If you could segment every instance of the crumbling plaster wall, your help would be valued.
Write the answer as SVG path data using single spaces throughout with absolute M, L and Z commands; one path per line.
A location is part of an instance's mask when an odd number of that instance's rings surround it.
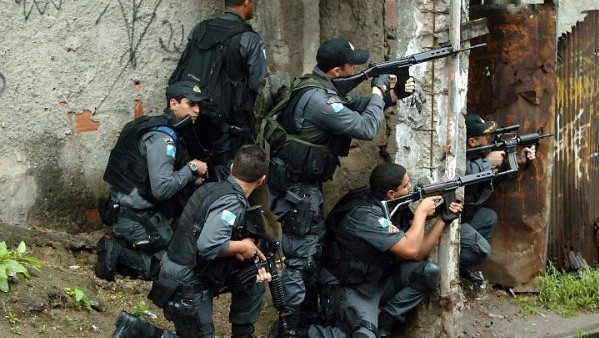
M 218 15 L 222 12 L 224 0 L 135 0 L 78 2 L 70 0 L 17 0 L 0 6 L 0 89 L 0 201 L 0 223 L 20 225 L 39 225 L 77 232 L 97 226 L 96 200 L 108 191 L 102 177 L 109 153 L 125 123 L 142 114 L 159 114 L 165 106 L 164 90 L 168 77 L 184 47 L 189 30 L 200 20 Z M 374 61 L 382 60 L 384 55 L 383 0 L 322 1 L 316 0 L 282 0 L 278 1 L 259 1 L 256 16 L 250 23 L 265 38 L 271 71 L 288 71 L 295 75 L 311 71 L 320 42 L 335 35 L 349 37 L 357 46 L 370 48 Z M 345 186 L 356 178 L 362 185 L 372 165 L 361 170 L 346 169 L 340 184 Z M 372 155 L 378 159 L 378 147 L 373 145 Z
M 0 150 L 3 155 L 0 159 L 0 222 L 21 225 L 40 225 L 77 231 L 98 223 L 94 210 L 97 198 L 106 193 L 107 187 L 102 178 L 108 156 L 122 126 L 134 117 L 143 114 L 159 114 L 165 106 L 164 90 L 168 77 L 184 47 L 189 30 L 202 19 L 219 15 L 224 7 L 222 0 L 137 0 L 103 0 L 88 2 L 65 0 L 6 1 L 0 8 L 1 25 L 0 46 Z M 305 1 L 289 1 L 259 2 L 257 17 L 250 22 L 268 39 L 269 62 L 274 69 L 281 69 L 299 73 L 303 71 L 303 55 L 298 61 L 293 53 L 303 53 L 303 48 L 304 32 L 297 27 L 318 24 L 318 18 L 310 17 L 306 20 L 288 19 L 293 15 L 301 18 Z

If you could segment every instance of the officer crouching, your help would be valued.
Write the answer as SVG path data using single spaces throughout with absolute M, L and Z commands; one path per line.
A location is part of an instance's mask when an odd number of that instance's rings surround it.
M 183 154 L 181 138 L 177 130 L 179 125 L 184 122 L 194 122 L 199 114 L 199 103 L 207 99 L 201 93 L 200 89 L 194 82 L 182 81 L 171 85 L 166 89 L 167 107 L 161 116 L 142 116 L 126 124 L 120 134 L 117 143 L 111 152 L 104 176 L 104 180 L 111 185 L 110 196 L 99 208 L 102 220 L 107 225 L 113 225 L 112 233 L 98 240 L 97 249 L 98 260 L 95 269 L 96 277 L 113 281 L 116 272 L 136 278 L 150 279 L 151 256 L 166 249 L 172 233 L 168 219 L 179 217 L 187 197 L 181 197 L 186 188 L 195 189 L 194 185 L 200 185 L 207 170 L 207 164 L 195 158 L 187 162 Z M 173 206 L 181 204 L 180 210 L 174 210 Z

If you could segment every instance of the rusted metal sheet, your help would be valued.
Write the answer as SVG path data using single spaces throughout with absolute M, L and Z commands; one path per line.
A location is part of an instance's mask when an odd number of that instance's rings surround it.
M 477 113 L 489 120 L 495 120 L 499 125 L 520 124 L 520 133 L 534 132 L 542 127 L 547 132 L 554 131 L 555 91 L 555 55 L 556 51 L 555 26 L 555 7 L 549 4 L 524 6 L 504 5 L 487 5 L 471 7 L 471 18 L 487 17 L 490 32 L 484 40 L 488 45 L 487 50 L 474 50 L 470 57 L 468 101 L 468 113 Z M 530 290 L 534 277 L 543 272 L 547 244 L 553 139 L 543 139 L 537 157 L 528 168 L 521 170 L 515 179 L 495 185 L 495 192 L 487 206 L 497 211 L 499 222 L 497 231 L 491 242 L 493 252 L 491 256 L 481 267 L 489 281 L 523 290 Z
M 577 269 L 581 264 L 581 258 L 594 267 L 598 263 L 599 215 L 599 29 L 599 11 L 589 11 L 584 20 L 577 23 L 570 33 L 561 37 L 558 42 L 557 65 L 557 97 L 556 110 L 557 142 L 552 189 L 549 245 L 548 250 L 549 258 L 568 269 Z

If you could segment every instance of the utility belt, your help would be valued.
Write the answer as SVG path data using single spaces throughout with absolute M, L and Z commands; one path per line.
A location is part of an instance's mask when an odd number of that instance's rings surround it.
M 290 190 L 287 191 L 285 198 L 291 205 L 291 209 L 282 220 L 282 227 L 284 232 L 298 236 L 303 236 L 309 234 L 320 235 L 324 230 L 324 225 L 322 217 L 319 212 L 313 210 L 310 196 L 303 193 L 301 188 L 298 195 Z

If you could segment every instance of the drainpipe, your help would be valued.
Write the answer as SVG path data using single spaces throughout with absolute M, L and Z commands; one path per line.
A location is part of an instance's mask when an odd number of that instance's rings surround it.
M 441 269 L 440 284 L 440 292 L 442 307 L 442 320 L 443 330 L 447 337 L 458 337 L 461 325 L 459 318 L 459 287 L 457 283 L 457 268 L 459 260 L 459 221 L 457 220 L 450 224 L 448 229 L 444 232 L 440 240 L 438 255 L 438 261 Z M 457 54 L 447 59 L 448 85 L 448 110 L 446 114 L 446 139 L 444 147 L 445 156 L 445 180 L 453 179 L 456 175 L 456 169 L 457 153 L 459 145 L 457 144 L 459 120 L 462 108 L 459 91 L 460 69 L 460 55 Z M 449 34 L 451 45 L 457 51 L 460 47 L 461 0 L 450 0 L 449 12 L 450 18 L 450 27 Z

